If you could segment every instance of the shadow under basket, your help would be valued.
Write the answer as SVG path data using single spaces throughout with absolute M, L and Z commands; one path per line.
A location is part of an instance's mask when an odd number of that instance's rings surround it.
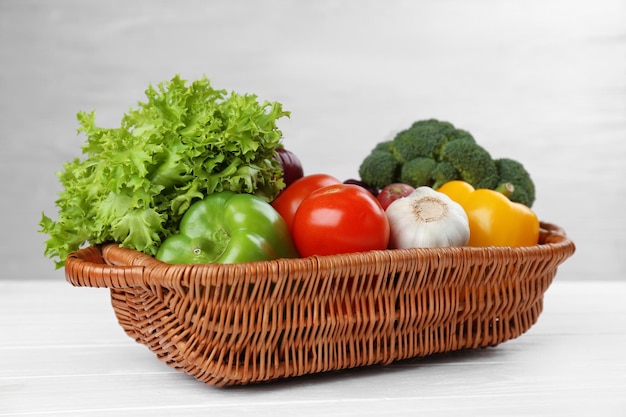
M 110 287 L 113 308 L 120 324 L 127 334 L 153 351 L 161 360 L 209 385 L 239 385 L 376 364 L 388 364 L 394 361 L 444 352 L 493 346 L 521 335 L 535 323 L 542 310 L 544 294 L 554 278 L 558 266 L 574 253 L 575 245 L 557 225 L 542 223 L 539 245 L 527 247 L 453 247 L 386 250 L 337 255 L 236 264 L 168 265 L 142 253 L 112 244 L 86 247 L 71 254 L 65 265 L 66 278 L 73 286 Z

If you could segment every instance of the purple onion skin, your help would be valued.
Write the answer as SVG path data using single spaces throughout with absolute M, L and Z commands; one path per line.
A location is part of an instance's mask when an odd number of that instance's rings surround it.
M 303 177 L 304 175 L 302 164 L 298 157 L 292 152 L 283 148 L 277 148 L 278 158 L 284 173 L 283 175 L 283 179 L 287 187 L 298 179 Z
M 362 181 L 354 179 L 348 179 L 344 181 L 344 184 L 351 184 L 360 186 L 364 188 L 369 191 L 372 195 L 376 197 L 379 193 L 378 189 L 367 184 Z

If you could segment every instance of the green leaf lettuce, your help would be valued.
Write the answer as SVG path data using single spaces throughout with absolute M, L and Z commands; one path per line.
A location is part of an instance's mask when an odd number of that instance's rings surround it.
M 161 241 L 176 231 L 181 217 L 192 203 L 208 194 L 225 190 L 255 194 L 269 201 L 284 187 L 282 171 L 274 152 L 281 142 L 282 134 L 276 123 L 279 118 L 289 115 L 278 102 L 259 102 L 256 95 L 242 95 L 214 89 L 206 77 L 190 83 L 177 76 L 155 87 L 150 85 L 146 91 L 147 100 L 125 114 L 119 128 L 101 128 L 95 124 L 95 113 L 78 112 L 79 132 L 88 138 L 82 149 L 84 157 L 65 163 L 58 176 L 63 188 L 56 203 L 59 215 L 56 221 L 42 213 L 41 232 L 49 235 L 44 254 L 57 259 L 57 267 L 63 267 L 68 254 L 84 245 L 115 241 L 124 246 L 154 255 Z

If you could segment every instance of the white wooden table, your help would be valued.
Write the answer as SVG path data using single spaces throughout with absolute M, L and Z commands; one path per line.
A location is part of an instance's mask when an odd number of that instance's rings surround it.
M 196 416 L 220 415 L 375 416 L 388 415 L 455 416 L 626 416 L 626 282 L 574 282 L 560 281 L 558 276 L 546 294 L 544 311 L 537 324 L 521 337 L 494 348 L 448 354 L 392 364 L 297 378 L 274 383 L 230 388 L 218 388 L 206 385 L 161 363 L 148 349 L 127 337 L 115 320 L 107 289 L 75 288 L 63 281 L 0 281 L 0 416 Z

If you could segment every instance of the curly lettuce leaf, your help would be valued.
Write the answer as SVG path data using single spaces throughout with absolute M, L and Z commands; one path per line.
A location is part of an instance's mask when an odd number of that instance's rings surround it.
M 56 203 L 59 218 L 54 220 L 42 213 L 41 232 L 49 235 L 44 254 L 57 259 L 57 267 L 63 267 L 68 254 L 84 245 L 115 241 L 124 246 L 154 255 L 162 240 L 176 232 L 181 217 L 190 205 L 208 194 L 225 190 L 259 195 L 269 201 L 284 187 L 281 168 L 275 156 L 283 135 L 277 127 L 277 119 L 289 115 L 278 102 L 259 102 L 256 95 L 241 95 L 214 89 L 206 77 L 189 84 L 178 76 L 156 86 L 150 85 L 145 92 L 147 99 L 125 113 L 118 128 L 103 128 L 96 125 L 94 112 L 77 114 L 79 132 L 88 138 L 82 148 L 84 158 L 66 163 L 58 175 L 63 188 Z

